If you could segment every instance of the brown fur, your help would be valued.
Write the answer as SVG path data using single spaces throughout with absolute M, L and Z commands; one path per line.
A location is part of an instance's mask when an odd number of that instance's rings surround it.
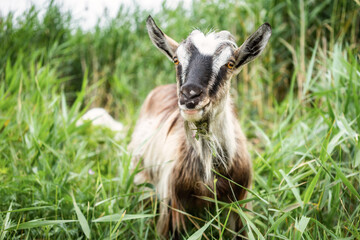
M 199 211 L 210 204 L 206 201 L 202 200 L 196 196 L 205 196 L 213 198 L 213 194 L 205 187 L 207 186 L 213 189 L 212 185 L 205 181 L 202 177 L 204 169 L 200 158 L 187 138 L 188 134 L 186 132 L 183 119 L 180 115 L 177 102 L 177 89 L 175 84 L 156 87 L 148 96 L 143 105 L 129 148 L 133 150 L 140 146 L 146 136 L 151 135 L 146 141 L 144 151 L 140 152 L 138 156 L 134 156 L 135 163 L 142 157 L 146 161 L 153 157 L 155 162 L 157 157 L 167 159 L 163 155 L 168 154 L 172 164 L 166 167 L 173 167 L 169 176 L 168 189 L 168 193 L 160 207 L 160 215 L 158 223 L 158 233 L 167 238 L 171 230 L 177 236 L 177 232 L 183 230 L 186 224 L 185 216 L 177 211 L 177 209 L 182 211 L 193 212 Z M 227 159 L 228 166 L 217 165 L 215 157 L 213 160 L 213 169 L 229 179 L 244 187 L 249 188 L 251 184 L 251 162 L 246 147 L 246 140 L 241 130 L 235 115 L 232 113 L 232 121 L 235 131 L 236 151 L 233 159 Z M 246 191 L 242 188 L 232 183 L 219 175 L 213 174 L 210 183 L 215 176 L 218 180 L 216 186 L 217 194 L 217 198 L 222 201 L 229 202 L 244 199 L 246 195 Z M 162 177 L 161 172 L 163 168 L 159 167 L 150 167 L 144 166 L 145 168 L 141 174 L 142 181 L 152 182 L 156 187 L 160 182 Z M 235 225 L 237 225 L 234 230 L 239 230 L 241 226 L 241 221 L 237 218 Z M 150 127 L 141 128 L 146 123 Z M 142 133 L 144 129 L 150 134 Z M 162 149 L 169 149 L 169 152 L 165 151 Z M 147 119 L 156 119 L 156 121 L 149 120 Z M 148 154 L 149 150 L 153 153 Z

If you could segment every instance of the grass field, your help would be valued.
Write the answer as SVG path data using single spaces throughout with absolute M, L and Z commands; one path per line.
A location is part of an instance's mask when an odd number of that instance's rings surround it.
M 0 19 L 0 239 L 159 239 L 155 229 L 158 204 L 152 185 L 134 186 L 127 146 L 142 103 L 148 92 L 155 86 L 175 81 L 175 71 L 172 64 L 150 43 L 145 26 L 145 20 L 149 13 L 138 8 L 134 13 L 122 8 L 115 19 L 105 18 L 107 23 L 85 32 L 74 24 L 73 16 L 54 4 L 50 4 L 42 20 L 39 16 L 39 9 L 32 8 L 19 19 L 14 19 L 11 14 Z M 232 92 L 242 127 L 249 140 L 249 149 L 253 160 L 254 178 L 251 198 L 253 207 L 250 212 L 240 207 L 240 201 L 229 204 L 217 202 L 218 209 L 210 209 L 206 217 L 184 235 L 184 239 L 231 239 L 233 235 L 226 226 L 229 209 L 238 212 L 246 225 L 249 239 L 360 239 L 360 4 L 358 0 L 338 1 L 310 1 L 305 0 L 291 1 L 264 0 L 260 1 L 195 1 L 192 8 L 164 9 L 152 16 L 168 35 L 180 41 L 195 27 L 205 31 L 213 29 L 231 31 L 237 38 L 239 44 L 265 21 L 273 26 L 273 34 L 262 56 L 245 68 L 233 82 Z M 115 141 L 113 131 L 89 125 L 76 126 L 76 122 L 90 107 L 103 107 L 126 126 L 128 132 L 122 140 Z M 220 211 L 225 217 L 216 217 Z

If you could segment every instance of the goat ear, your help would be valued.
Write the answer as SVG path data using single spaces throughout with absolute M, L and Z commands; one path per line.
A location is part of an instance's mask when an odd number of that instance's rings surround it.
M 177 49 L 179 45 L 176 41 L 164 34 L 156 24 L 152 17 L 149 15 L 147 19 L 146 24 L 149 36 L 154 45 L 171 60 L 173 61 L 173 57 L 175 56 L 176 49 Z
M 262 52 L 267 44 L 272 32 L 270 24 L 266 23 L 264 23 L 264 24 L 260 26 L 258 30 L 249 37 L 235 52 L 235 69 L 238 73 L 240 71 L 241 67 L 254 59 Z

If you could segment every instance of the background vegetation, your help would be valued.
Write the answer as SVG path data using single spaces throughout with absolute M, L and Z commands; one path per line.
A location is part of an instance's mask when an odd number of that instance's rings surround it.
M 0 239 L 157 239 L 155 227 L 157 203 L 152 186 L 134 186 L 129 168 L 130 158 L 126 148 L 142 102 L 150 90 L 157 85 L 174 82 L 175 76 L 173 65 L 152 46 L 145 29 L 145 20 L 149 13 L 137 8 L 134 12 L 121 7 L 116 18 L 107 20 L 105 26 L 98 26 L 87 32 L 74 25 L 73 16 L 51 2 L 43 18 L 39 16 L 39 10 L 33 7 L 16 20 L 11 14 L 0 19 Z M 226 216 L 230 208 L 241 215 L 251 239 L 360 239 L 360 142 L 360 62 L 360 4 L 358 0 L 336 1 L 301 0 L 295 1 L 264 0 L 260 1 L 206 1 L 194 0 L 190 10 L 180 5 L 175 9 L 164 8 L 153 16 L 167 34 L 180 41 L 195 27 L 205 31 L 212 29 L 232 31 L 241 44 L 262 22 L 269 22 L 273 28 L 273 34 L 266 50 L 260 58 L 246 67 L 233 82 L 232 94 L 236 103 L 240 121 L 248 139 L 254 165 L 254 176 L 252 200 L 253 210 L 249 212 L 239 206 L 241 202 L 229 204 L 218 203 L 220 211 L 225 215 L 224 219 L 216 217 L 216 210 L 212 210 L 199 226 L 191 228 L 184 238 L 196 239 L 202 237 L 208 239 L 230 239 L 234 235 L 225 228 Z M 87 109 L 94 106 L 105 107 L 130 130 L 123 140 L 113 141 L 114 132 L 87 124 L 77 127 L 75 123 Z

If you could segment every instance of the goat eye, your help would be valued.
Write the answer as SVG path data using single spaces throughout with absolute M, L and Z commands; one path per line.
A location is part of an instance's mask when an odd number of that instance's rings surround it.
M 231 61 L 226 64 L 227 68 L 232 69 L 233 69 L 234 66 L 234 62 Z
M 177 57 L 174 57 L 173 60 L 174 64 L 177 65 L 179 64 L 179 61 Z

